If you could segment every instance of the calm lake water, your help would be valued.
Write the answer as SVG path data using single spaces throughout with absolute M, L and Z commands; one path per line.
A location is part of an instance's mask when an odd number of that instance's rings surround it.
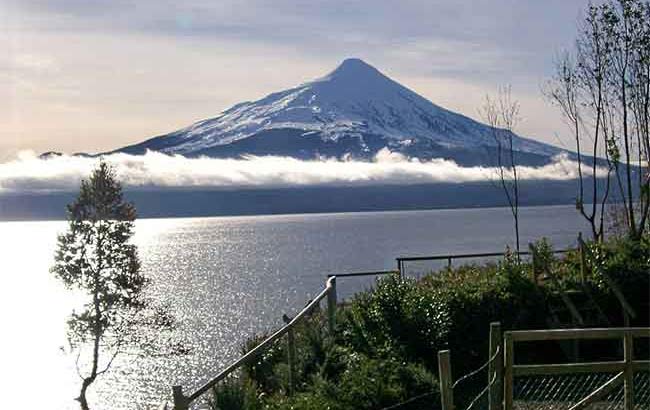
M 125 356 L 92 388 L 91 401 L 94 409 L 151 409 L 169 395 L 171 384 L 180 383 L 188 389 L 198 386 L 239 354 L 241 344 L 246 338 L 280 324 L 282 313 L 293 314 L 321 289 L 328 273 L 390 269 L 395 267 L 395 257 L 452 253 L 467 253 L 501 251 L 512 241 L 512 224 L 508 208 L 427 211 L 138 220 L 135 241 L 139 247 L 145 273 L 152 278 L 152 294 L 169 303 L 182 322 L 181 334 L 190 341 L 193 355 L 179 358 L 139 359 Z M 0 222 L 0 271 L 3 275 L 0 290 L 0 370 L 3 381 L 3 408 L 75 409 L 79 383 L 73 358 L 59 349 L 65 344 L 65 319 L 82 297 L 63 289 L 48 271 L 52 263 L 57 233 L 66 229 L 65 221 L 47 222 Z M 573 246 L 578 231 L 588 232 L 572 206 L 525 208 L 521 210 L 522 244 L 539 237 L 548 237 L 556 248 Z M 339 296 L 347 297 L 371 284 L 371 280 L 339 279 Z M 410 274 L 435 267 L 409 265 Z

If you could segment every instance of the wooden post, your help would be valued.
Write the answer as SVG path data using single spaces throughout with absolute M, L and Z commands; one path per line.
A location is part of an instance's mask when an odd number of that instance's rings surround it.
M 293 328 L 289 328 L 287 335 L 288 345 L 288 387 L 287 391 L 289 396 L 293 395 L 294 391 L 295 383 L 295 358 L 296 354 L 295 345 L 295 337 Z
M 336 277 L 330 278 L 331 287 L 329 291 L 327 296 L 328 312 L 328 321 L 330 335 L 334 333 L 336 321 L 337 296 L 336 283 Z
M 452 384 L 453 386 L 451 369 L 450 352 L 449 350 L 438 351 L 439 382 L 440 386 L 442 410 L 453 410 L 454 408 L 453 391 Z
M 452 258 L 450 255 L 448 258 L 448 266 L 447 266 L 450 271 L 452 268 Z
M 174 406 L 174 410 L 189 410 L 189 403 L 188 398 L 184 396 L 182 386 L 178 385 L 172 387 L 172 391 Z
M 402 278 L 402 275 L 403 263 L 398 257 L 397 260 L 397 270 L 400 278 Z
M 634 410 L 634 370 L 632 365 L 633 357 L 633 335 L 629 332 L 625 332 L 623 341 L 624 349 L 624 360 L 625 364 L 624 375 L 624 410 Z
M 490 325 L 490 333 L 489 356 L 490 361 L 488 375 L 489 393 L 489 410 L 502 410 L 503 404 L 503 348 L 502 341 L 503 341 L 500 322 L 492 322 Z
M 580 231 L 578 235 L 578 240 L 580 259 L 580 276 L 581 280 L 584 284 L 585 281 L 586 273 L 586 254 L 585 243 L 582 237 L 582 233 Z
M 537 253 L 533 244 L 529 242 L 529 248 L 531 255 L 531 267 L 532 265 L 531 273 L 531 277 L 532 281 L 534 284 L 538 284 L 538 270 L 536 257 L 536 253 Z
M 513 384 L 514 348 L 512 336 L 509 332 L 506 331 L 504 339 L 505 348 L 504 355 L 504 410 L 513 410 Z

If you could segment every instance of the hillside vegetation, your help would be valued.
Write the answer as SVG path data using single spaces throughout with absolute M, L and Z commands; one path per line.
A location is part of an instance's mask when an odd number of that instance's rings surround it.
M 622 326 L 624 320 L 620 304 L 605 279 L 606 274 L 615 281 L 637 313 L 631 324 L 647 326 L 650 261 L 649 241 L 614 240 L 605 244 L 590 244 L 585 255 L 586 269 L 581 269 L 581 258 L 579 252 L 571 252 L 558 259 L 554 257 L 547 242 L 543 240 L 535 244 L 535 267 L 528 261 L 518 262 L 514 255 L 507 252 L 501 262 L 478 265 L 467 265 L 432 273 L 418 280 L 392 276 L 379 279 L 371 291 L 361 293 L 340 307 L 335 334 L 328 334 L 325 316 L 317 312 L 296 331 L 297 365 L 293 394 L 288 394 L 289 387 L 286 343 L 279 343 L 238 375 L 213 391 L 212 409 L 230 410 L 239 409 L 381 409 L 407 401 L 399 409 L 428 409 L 440 407 L 437 386 L 437 351 L 450 348 L 455 379 L 485 363 L 488 355 L 489 322 L 500 321 L 504 330 L 549 328 L 553 309 L 560 304 L 559 292 L 589 292 L 606 317 L 588 317 L 591 325 Z M 563 359 L 564 352 L 555 344 L 525 352 L 518 360 L 527 361 L 542 357 Z M 467 396 L 486 383 L 482 379 L 466 385 Z M 245 352 L 264 338 L 264 334 L 246 343 Z M 586 351 L 582 355 L 598 353 Z

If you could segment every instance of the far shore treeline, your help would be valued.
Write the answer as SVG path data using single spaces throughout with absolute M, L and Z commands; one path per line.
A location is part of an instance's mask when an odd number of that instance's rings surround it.
M 125 196 L 137 206 L 139 218 L 173 217 L 196 217 L 303 213 L 357 212 L 494 207 L 508 206 L 504 196 L 491 182 L 397 185 L 346 187 L 255 188 L 232 190 L 170 189 L 155 189 L 125 190 Z M 65 220 L 65 206 L 73 200 L 76 194 L 69 192 L 52 192 L 45 194 L 19 194 L 5 193 L 0 196 L 0 220 Z M 521 181 L 521 206 L 575 205 L 577 181 Z

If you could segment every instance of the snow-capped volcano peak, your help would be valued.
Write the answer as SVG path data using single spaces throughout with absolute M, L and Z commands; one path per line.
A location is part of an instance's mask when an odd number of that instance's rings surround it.
M 259 100 L 237 104 L 216 117 L 196 123 L 184 129 L 123 149 L 133 152 L 149 149 L 188 155 L 239 155 L 243 153 L 259 154 L 280 152 L 291 155 L 293 145 L 299 152 L 295 155 L 303 157 L 322 154 L 324 150 L 337 156 L 349 153 L 370 155 L 385 146 L 398 151 L 410 146 L 409 156 L 432 157 L 441 149 L 464 150 L 495 145 L 491 128 L 466 117 L 440 107 L 391 79 L 372 66 L 357 58 L 345 59 L 335 70 L 323 77 L 290 89 L 271 94 Z M 516 150 L 546 156 L 558 153 L 559 149 L 534 141 L 517 137 L 515 143 Z M 280 144 L 291 145 L 278 149 Z M 335 147 L 341 140 L 346 142 Z
M 379 70 L 358 58 L 349 58 L 342 61 L 340 65 L 328 75 L 321 79 L 321 81 L 332 80 L 336 79 L 342 81 L 353 81 L 358 80 L 365 81 L 373 79 L 388 79 L 388 77 L 384 76 Z

